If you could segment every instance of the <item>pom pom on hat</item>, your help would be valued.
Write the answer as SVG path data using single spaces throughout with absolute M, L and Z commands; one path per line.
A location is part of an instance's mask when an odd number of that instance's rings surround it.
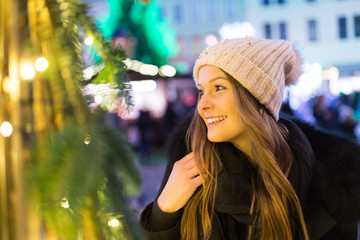
M 200 68 L 205 65 L 212 65 L 218 67 L 232 76 L 257 99 L 262 104 L 267 108 L 275 120 L 278 120 L 278 116 L 283 97 L 284 86 L 295 83 L 301 72 L 301 67 L 302 61 L 300 55 L 288 41 L 280 40 L 274 40 L 251 38 L 238 38 L 224 41 L 203 51 L 195 63 L 193 74 L 195 82 L 198 83 L 199 72 Z
M 295 84 L 298 80 L 300 76 L 302 73 L 302 67 L 303 61 L 302 57 L 300 53 L 297 49 L 294 48 L 295 57 L 295 61 L 292 69 L 285 79 L 285 84 L 286 86 Z

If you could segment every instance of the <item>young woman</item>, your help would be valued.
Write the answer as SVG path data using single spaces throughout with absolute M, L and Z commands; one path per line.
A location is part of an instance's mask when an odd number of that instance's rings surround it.
M 198 105 L 187 133 L 187 140 L 190 150 L 186 152 L 176 149 L 169 150 L 179 153 L 171 156 L 158 198 L 142 212 L 141 222 L 149 239 L 264 239 L 268 240 L 289 239 L 310 239 L 325 239 L 326 231 L 318 230 L 316 218 L 321 210 L 309 196 L 314 160 L 314 156 L 311 146 L 302 131 L 292 122 L 278 117 L 285 84 L 293 83 L 299 73 L 299 56 L 288 42 L 280 40 L 265 40 L 253 39 L 236 39 L 225 41 L 207 50 L 198 58 L 194 68 L 194 78 L 199 90 Z M 180 145 L 184 138 L 180 136 Z

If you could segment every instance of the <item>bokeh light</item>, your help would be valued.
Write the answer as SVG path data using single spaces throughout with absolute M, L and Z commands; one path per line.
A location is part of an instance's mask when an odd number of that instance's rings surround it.
M 46 58 L 42 57 L 38 58 L 35 62 L 35 67 L 36 71 L 41 72 L 47 69 L 48 65 L 48 62 Z
M 127 68 L 130 69 L 132 64 L 131 59 L 128 58 L 123 61 Z
M 12 134 L 13 130 L 13 128 L 10 122 L 6 121 L 5 121 L 1 124 L 0 128 L 0 132 L 4 137 L 8 137 Z
M 61 207 L 62 207 L 66 209 L 68 209 L 70 206 L 68 200 L 66 198 L 62 198 L 60 203 Z
M 87 135 L 84 140 L 84 142 L 87 146 L 91 141 L 91 136 L 89 135 Z
M 96 95 L 94 98 L 95 103 L 99 104 L 102 103 L 103 99 L 101 95 Z
M 158 72 L 159 71 L 157 66 L 149 64 L 144 64 L 140 66 L 140 70 L 139 68 L 141 74 L 146 75 L 155 76 Z
M 220 35 L 222 39 L 242 38 L 246 36 L 250 37 L 254 37 L 256 35 L 256 31 L 254 26 L 252 26 L 252 24 L 248 22 L 234 22 L 232 23 L 225 23 L 220 27 L 219 31 L 219 35 Z
M 155 90 L 157 86 L 156 82 L 153 80 L 143 80 L 141 81 L 131 81 L 130 83 L 133 91 L 138 93 L 139 92 L 151 92 Z
M 28 61 L 24 61 L 26 62 L 22 62 L 20 66 L 20 75 L 22 79 L 26 80 L 30 80 L 34 78 L 36 74 L 36 72 L 32 63 Z
M 86 37 L 84 41 L 85 45 L 89 46 L 93 45 L 94 41 L 94 38 L 90 36 L 89 36 L 87 37 Z
M 83 75 L 86 81 L 87 80 L 88 80 L 92 78 L 94 74 L 94 72 L 93 68 L 90 67 L 85 69 L 84 68 Z
M 10 93 L 11 89 L 11 82 L 8 76 L 6 76 L 5 78 L 4 76 L 3 83 L 3 89 L 5 93 Z
M 214 34 L 210 34 L 205 37 L 205 41 L 207 45 L 208 46 L 212 46 L 217 44 L 218 43 L 218 39 Z
M 108 226 L 113 227 L 119 227 L 121 224 L 119 220 L 117 219 L 110 219 L 108 222 Z
M 162 76 L 168 77 L 172 77 L 175 76 L 176 72 L 176 70 L 173 66 L 167 65 L 165 65 L 161 67 L 160 66 L 159 73 Z

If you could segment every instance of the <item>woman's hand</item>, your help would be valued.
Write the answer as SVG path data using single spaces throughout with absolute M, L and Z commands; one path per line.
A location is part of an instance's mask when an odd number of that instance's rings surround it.
M 197 188 L 202 184 L 202 178 L 195 164 L 193 153 L 190 153 L 174 164 L 172 171 L 166 184 L 164 188 L 157 201 L 159 207 L 162 211 L 170 213 L 175 212 L 184 207 Z

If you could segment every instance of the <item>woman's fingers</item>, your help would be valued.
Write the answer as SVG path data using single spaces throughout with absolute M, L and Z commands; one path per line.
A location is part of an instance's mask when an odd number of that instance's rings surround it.
M 197 175 L 197 176 L 193 178 L 192 182 L 193 186 L 197 188 L 198 187 L 201 185 L 202 185 L 203 181 L 203 179 L 201 175 Z
M 195 161 L 192 157 L 192 155 L 186 155 L 186 157 L 176 162 L 175 163 L 173 169 L 173 170 L 181 172 L 186 172 L 196 167 Z
M 189 172 L 187 172 L 190 178 L 193 178 L 200 175 L 198 168 L 195 166 L 193 167 L 192 168 L 187 171 Z
M 193 153 L 189 153 L 191 154 L 186 155 L 184 158 L 179 161 L 178 161 L 174 164 L 180 165 L 180 167 L 181 167 L 185 170 L 189 170 L 195 167 L 196 165 Z
M 197 188 L 202 184 L 202 178 L 198 169 L 196 166 L 194 158 L 192 152 L 180 160 L 175 163 L 173 167 L 172 171 L 166 184 L 163 190 L 158 199 L 158 204 L 161 210 L 168 212 L 174 212 L 178 210 L 183 207 L 194 193 Z
M 193 152 L 192 152 L 188 154 L 181 159 L 182 160 L 176 161 L 179 162 L 185 163 L 190 161 L 193 160 Z

